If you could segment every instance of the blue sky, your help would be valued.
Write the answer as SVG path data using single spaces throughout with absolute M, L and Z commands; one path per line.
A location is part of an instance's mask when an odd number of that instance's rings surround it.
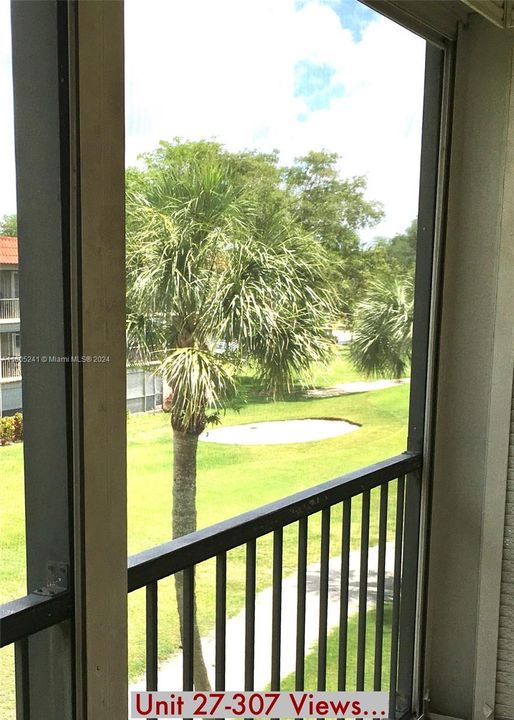
M 333 3 L 329 0 L 327 4 L 331 5 L 336 12 L 340 19 L 342 26 L 348 29 L 352 32 L 353 39 L 357 42 L 361 42 L 363 31 L 367 25 L 376 18 L 376 14 L 368 7 L 354 0 L 335 0 Z
M 344 93 L 344 86 L 340 83 L 334 83 L 335 69 L 325 63 L 317 63 L 307 60 L 302 60 L 296 63 L 295 70 L 295 97 L 302 98 L 307 106 L 307 111 L 299 114 L 297 118 L 303 121 L 307 119 L 309 114 L 316 111 L 329 108 L 332 100 L 339 97 L 343 97 Z
M 339 18 L 342 27 L 351 31 L 354 41 L 359 42 L 362 38 L 362 33 L 366 25 L 370 22 L 375 19 L 376 15 L 372 10 L 365 5 L 355 0 L 319 0 L 319 4 L 328 6 L 335 11 Z M 296 7 L 299 11 L 304 8 L 313 0 L 296 0 Z
M 424 58 L 424 42 L 354 0 L 126 0 L 126 85 L 127 163 L 134 163 L 140 153 L 154 148 L 160 140 L 178 136 L 190 139 L 216 138 L 232 149 L 255 148 L 266 151 L 277 148 L 284 163 L 311 150 L 324 148 L 341 154 L 340 170 L 344 176 L 367 175 L 369 184 L 368 197 L 382 202 L 388 216 L 378 229 L 362 233 L 365 241 L 378 234 L 390 235 L 405 228 L 417 213 L 417 195 Z M 0 179 L 0 215 L 15 211 L 12 117 L 12 87 L 10 75 L 9 0 L 0 0 L 0 155 L 3 164 Z

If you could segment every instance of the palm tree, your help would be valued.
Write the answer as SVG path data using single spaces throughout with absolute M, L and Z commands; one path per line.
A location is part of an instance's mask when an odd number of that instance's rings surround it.
M 384 375 L 390 377 L 398 378 L 404 375 L 410 364 L 412 340 L 413 304 L 413 284 L 411 278 L 386 275 L 371 284 L 362 302 L 357 306 L 354 319 L 354 339 L 350 347 L 350 357 L 355 367 L 368 376 Z
M 332 289 L 327 283 L 327 257 L 319 244 L 281 210 L 263 226 L 252 196 L 215 157 L 192 158 L 135 176 L 127 201 L 128 257 L 128 346 L 137 347 L 144 356 L 160 359 L 162 371 L 171 389 L 170 410 L 174 452 L 172 534 L 174 538 L 196 531 L 196 456 L 199 436 L 208 423 L 214 422 L 237 395 L 237 371 L 242 363 L 250 364 L 273 396 L 288 390 L 313 362 L 327 360 L 333 347 L 328 332 L 333 316 Z M 201 651 L 199 630 L 195 626 L 195 687 L 205 689 L 210 687 Z M 175 584 L 182 632 L 182 579 L 177 575 Z M 226 351 L 215 352 L 221 340 Z

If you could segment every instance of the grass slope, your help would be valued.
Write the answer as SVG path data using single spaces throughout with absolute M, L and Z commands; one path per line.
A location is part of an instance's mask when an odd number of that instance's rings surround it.
M 359 430 L 345 436 L 303 444 L 267 446 L 235 446 L 200 443 L 198 458 L 198 526 L 204 527 L 405 450 L 408 385 L 377 391 L 323 399 L 304 399 L 296 396 L 281 402 L 267 402 L 260 398 L 250 402 L 240 413 L 227 412 L 222 421 L 225 425 L 285 419 L 340 417 L 362 425 Z M 172 444 L 168 415 L 160 413 L 132 416 L 128 420 L 128 535 L 129 555 L 167 541 L 170 537 Z M 0 526 L 1 530 L 0 603 L 25 594 L 23 482 L 22 445 L 0 448 Z M 173 583 L 170 578 L 159 583 L 160 656 L 163 660 L 179 648 L 179 642 Z M 144 670 L 144 590 L 129 596 L 130 677 L 134 678 Z M 197 592 L 201 632 L 208 632 L 214 623 L 214 563 L 210 560 L 197 568 Z M 236 614 L 244 604 L 244 547 L 228 553 L 228 616 Z M 332 365 L 316 371 L 314 383 L 319 386 L 329 386 L 335 383 L 362 379 L 349 365 L 345 353 L 341 353 Z M 271 538 L 265 537 L 258 541 L 258 590 L 271 584 Z M 0 652 L 0 673 L 7 681 L 0 691 L 0 707 L 12 707 L 11 648 Z M 296 563 L 296 526 L 289 526 L 284 533 L 284 576 L 294 572 Z M 313 515 L 309 524 L 309 563 L 319 558 L 319 518 Z M 340 507 L 332 512 L 331 555 L 340 553 Z M 358 547 L 360 499 L 353 502 L 352 523 L 352 547 Z M 378 496 L 375 491 L 372 495 L 371 545 L 377 541 Z M 394 527 L 394 486 L 391 492 L 388 524 L 391 535 Z M 4 712 L 0 712 L 0 720 L 12 717 Z

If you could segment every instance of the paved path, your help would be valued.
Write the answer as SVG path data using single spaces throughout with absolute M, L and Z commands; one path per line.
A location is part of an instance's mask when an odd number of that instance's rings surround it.
M 316 397 L 320 398 L 327 397 L 333 397 L 346 394 L 358 393 L 378 390 L 403 384 L 410 383 L 410 378 L 403 378 L 405 379 L 389 380 L 385 379 L 372 381 L 357 381 L 353 382 L 339 383 L 331 387 L 309 389 L 304 394 L 309 397 Z
M 272 588 L 268 588 L 256 594 L 255 688 L 264 690 L 270 681 Z M 282 585 L 282 633 L 281 676 L 284 677 L 295 671 L 297 577 L 293 575 L 284 579 Z M 226 688 L 230 690 L 241 690 L 244 686 L 244 632 L 245 614 L 244 610 L 227 622 Z M 319 594 L 319 563 L 307 567 L 306 630 L 306 656 L 318 640 Z M 330 559 L 329 577 L 328 631 L 337 626 L 339 621 L 339 602 L 341 557 Z M 159 669 L 159 688 L 163 690 L 176 690 L 182 688 L 182 658 L 178 655 L 165 662 Z M 358 607 L 360 550 L 350 552 L 349 607 L 349 616 L 356 614 Z M 368 607 L 374 607 L 376 596 L 378 550 L 376 546 L 369 549 L 368 584 Z M 215 648 L 214 638 L 211 634 L 202 639 L 203 652 L 213 688 Z M 386 597 L 391 595 L 394 560 L 394 542 L 386 545 Z M 131 690 L 144 689 L 144 678 L 130 686 Z

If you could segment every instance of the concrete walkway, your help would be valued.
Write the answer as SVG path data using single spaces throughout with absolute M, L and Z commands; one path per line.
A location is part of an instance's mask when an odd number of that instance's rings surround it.
M 271 645 L 272 588 L 267 588 L 256 595 L 255 680 L 255 689 L 265 689 L 270 683 Z M 284 677 L 295 671 L 297 578 L 293 575 L 284 579 L 282 585 L 282 627 L 281 676 Z M 226 688 L 230 690 L 240 690 L 244 688 L 244 633 L 245 613 L 243 609 L 239 614 L 227 621 Z M 306 628 L 306 656 L 318 641 L 319 593 L 319 563 L 307 567 Z M 329 575 L 328 631 L 338 626 L 339 610 L 341 557 L 330 559 Z M 159 671 L 159 689 L 172 691 L 182 688 L 182 659 L 180 654 L 163 663 Z M 350 552 L 349 601 L 349 616 L 356 614 L 358 609 L 360 550 Z M 368 580 L 368 608 L 375 606 L 378 556 L 378 549 L 376 545 L 369 550 Z M 211 634 L 202 639 L 203 653 L 213 688 L 215 649 L 214 638 Z M 394 542 L 386 545 L 386 597 L 390 597 L 394 564 Z M 142 679 L 131 686 L 129 690 L 143 690 L 146 682 Z
M 331 387 L 310 389 L 305 392 L 305 396 L 314 398 L 335 397 L 341 395 L 379 390 L 408 383 L 410 383 L 410 378 L 402 378 L 404 379 L 390 380 L 385 379 L 372 381 L 359 381 L 343 383 L 339 383 Z

